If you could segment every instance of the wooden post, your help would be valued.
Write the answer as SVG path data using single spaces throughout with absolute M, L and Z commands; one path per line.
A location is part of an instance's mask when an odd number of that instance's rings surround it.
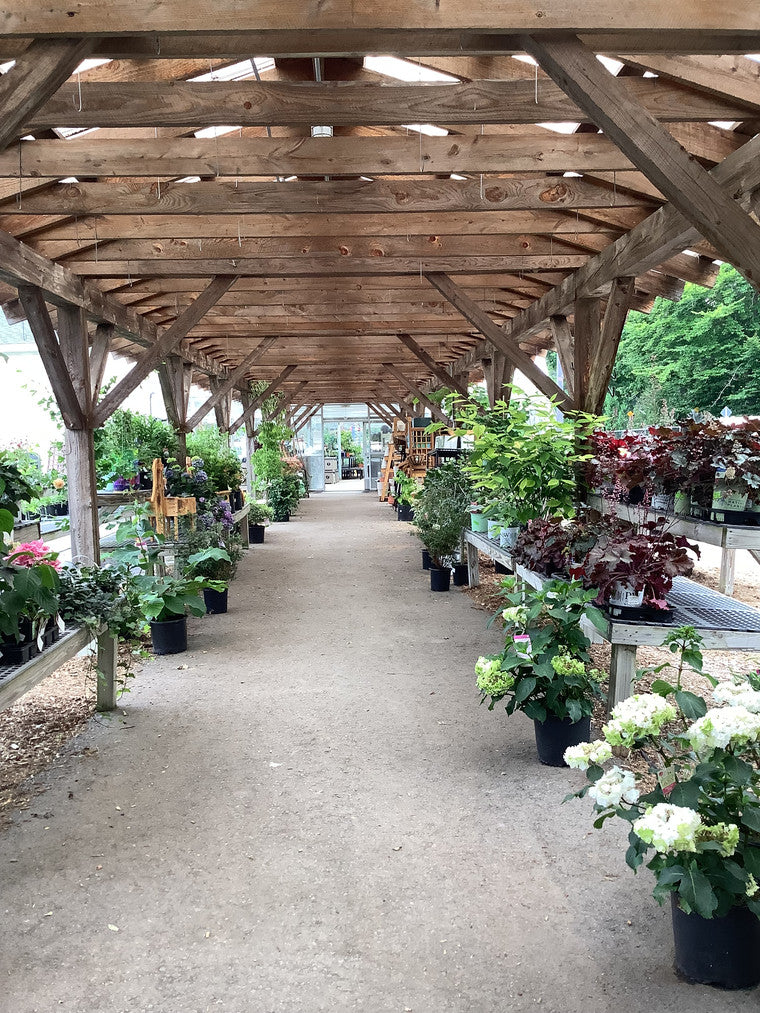
M 193 428 L 188 422 L 188 408 L 193 372 L 192 364 L 185 361 L 177 355 L 168 355 L 165 360 L 158 365 L 157 371 L 168 419 L 174 429 L 177 440 L 177 460 L 183 463 L 187 456 L 187 434 Z
M 632 694 L 636 668 L 636 645 L 629 645 L 613 644 L 611 650 L 611 664 L 607 708 L 609 713 L 615 705 L 626 699 Z
M 576 407 L 582 411 L 588 411 L 590 373 L 592 357 L 599 344 L 601 335 L 602 309 L 601 300 L 597 298 L 578 298 L 575 304 L 575 321 L 573 347 L 574 362 L 573 366 L 574 386 L 573 394 Z
M 100 712 L 112 711 L 116 708 L 117 684 L 118 640 L 106 629 L 100 633 L 97 639 L 97 677 L 96 710 Z
M 476 587 L 480 585 L 479 562 L 479 554 L 477 546 L 466 540 L 467 561 L 468 569 L 468 582 L 470 587 Z

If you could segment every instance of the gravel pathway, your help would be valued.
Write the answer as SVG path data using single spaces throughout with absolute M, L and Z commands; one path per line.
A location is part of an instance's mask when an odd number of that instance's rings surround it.
M 757 994 L 724 994 L 680 983 L 673 974 L 669 911 L 655 906 L 647 872 L 636 878 L 624 867 L 621 827 L 592 832 L 587 803 L 559 804 L 581 775 L 538 765 L 529 721 L 479 708 L 472 667 L 478 653 L 496 648 L 498 637 L 465 594 L 431 595 L 419 566 L 419 546 L 387 506 L 360 494 L 311 497 L 291 524 L 273 525 L 242 563 L 227 615 L 192 622 L 189 653 L 148 662 L 116 717 L 96 720 L 39 779 L 48 788 L 0 837 L 3 918 L 0 930 L 0 1009 L 5 1013 L 118 1013 L 226 1011 L 230 1013 L 491 1013 L 540 1009 L 553 1013 L 756 1011 Z

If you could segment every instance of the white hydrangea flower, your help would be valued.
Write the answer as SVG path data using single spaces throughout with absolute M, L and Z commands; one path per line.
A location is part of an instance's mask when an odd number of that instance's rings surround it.
M 589 788 L 589 795 L 600 809 L 620 805 L 622 801 L 633 804 L 638 801 L 640 793 L 636 786 L 635 776 L 632 771 L 622 770 L 619 766 L 614 766 Z
M 524 606 L 506 607 L 502 612 L 502 616 L 506 623 L 520 627 L 524 627 L 527 621 L 528 615 L 528 609 Z
M 648 809 L 645 815 L 633 822 L 633 830 L 641 840 L 651 845 L 659 852 L 664 854 L 672 852 L 696 852 L 697 848 L 696 834 L 703 823 L 699 813 L 692 809 L 665 803 L 660 803 Z
M 714 688 L 713 695 L 716 702 L 726 704 L 731 707 L 740 706 L 755 714 L 760 713 L 760 692 L 752 689 L 746 682 L 723 682 Z
M 635 741 L 650 736 L 657 735 L 666 723 L 676 718 L 676 708 L 664 698 L 653 694 L 638 694 L 624 700 L 613 709 L 610 720 L 603 728 L 604 738 L 612 745 L 631 747 Z
M 760 737 L 760 715 L 752 713 L 744 706 L 738 705 L 725 708 L 712 708 L 687 729 L 686 735 L 694 751 L 699 754 L 705 754 L 717 748 L 726 749 L 729 745 L 740 746 L 752 742 L 757 742 Z
M 569 747 L 564 751 L 564 760 L 568 767 L 585 771 L 591 764 L 601 765 L 612 757 L 612 747 L 602 739 Z

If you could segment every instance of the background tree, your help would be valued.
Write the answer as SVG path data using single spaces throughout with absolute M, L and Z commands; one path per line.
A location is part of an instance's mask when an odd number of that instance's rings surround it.
M 633 411 L 633 427 L 639 427 L 658 422 L 664 411 L 680 419 L 695 409 L 718 414 L 726 404 L 734 414 L 760 414 L 760 310 L 758 295 L 733 267 L 724 264 L 713 289 L 687 283 L 681 300 L 675 303 L 659 298 L 649 315 L 631 311 L 625 326 L 605 408 L 610 428 L 624 428 L 628 422 L 627 413 Z

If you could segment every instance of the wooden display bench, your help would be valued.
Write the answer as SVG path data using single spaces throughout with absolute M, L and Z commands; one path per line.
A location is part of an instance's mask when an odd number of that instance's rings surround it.
M 243 548 L 247 549 L 250 548 L 250 540 L 249 529 L 247 520 L 250 510 L 250 503 L 246 502 L 240 510 L 233 512 L 232 516 L 241 538 Z
M 729 525 L 701 520 L 687 516 L 666 513 L 638 506 L 609 501 L 598 495 L 589 495 L 586 500 L 591 508 L 607 515 L 612 514 L 634 525 L 666 517 L 668 532 L 719 547 L 721 551 L 719 590 L 729 596 L 733 594 L 735 582 L 735 558 L 737 549 L 746 550 L 760 563 L 760 527 Z
M 668 633 L 680 625 L 693 626 L 702 638 L 704 650 L 727 650 L 760 651 L 760 612 L 684 577 L 676 577 L 667 601 L 676 609 L 675 621 L 667 623 L 649 622 L 629 622 L 605 617 L 605 624 L 600 630 L 586 618 L 581 622 L 584 632 L 594 642 L 606 641 L 612 644 L 608 704 L 609 709 L 632 694 L 636 667 L 637 646 L 660 646 Z M 529 586 L 541 589 L 549 579 L 512 562 L 512 555 L 484 534 L 466 530 L 463 535 L 467 550 L 469 586 L 479 586 L 479 551 L 504 565 Z
M 16 666 L 4 665 L 0 658 L 0 710 L 9 707 L 27 692 L 76 656 L 93 641 L 92 632 L 84 626 L 65 631 L 58 641 L 24 664 Z M 118 641 L 103 627 L 96 636 L 97 650 L 96 670 L 97 674 L 96 707 L 97 711 L 110 711 L 116 708 L 116 685 Z

